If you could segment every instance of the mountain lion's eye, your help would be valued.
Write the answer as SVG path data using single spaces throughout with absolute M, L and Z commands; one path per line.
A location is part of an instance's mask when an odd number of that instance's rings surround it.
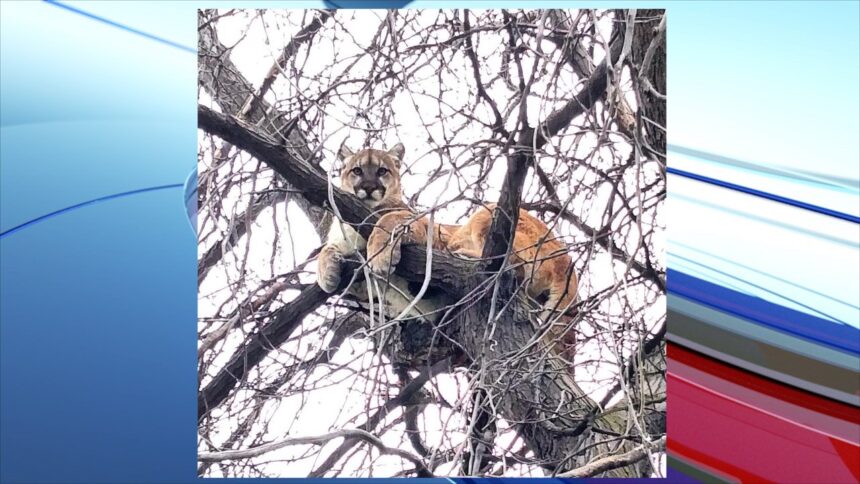
M 360 167 L 356 167 L 351 170 L 354 175 L 361 176 L 362 174 L 362 170 Z
M 379 168 L 377 172 L 377 176 L 382 176 L 386 175 L 389 171 L 388 169 L 384 168 Z

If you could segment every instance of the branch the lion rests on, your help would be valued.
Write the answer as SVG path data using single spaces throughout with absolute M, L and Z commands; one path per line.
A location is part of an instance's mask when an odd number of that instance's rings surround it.
M 342 189 L 355 195 L 371 208 L 384 212 L 366 241 L 349 225 L 334 219 L 318 259 L 318 285 L 329 294 L 337 289 L 341 281 L 341 265 L 345 258 L 366 250 L 369 270 L 378 275 L 389 278 L 389 284 L 400 287 L 386 302 L 398 312 L 411 301 L 402 295 L 407 286 L 392 273 L 400 260 L 400 247 L 402 242 L 427 245 L 427 216 L 418 217 L 406 204 L 401 190 L 400 169 L 405 150 L 403 144 L 399 143 L 389 150 L 364 149 L 355 153 L 343 145 L 337 156 L 345 163 L 340 175 Z M 517 277 L 524 282 L 528 295 L 537 300 L 545 300 L 541 317 L 542 321 L 555 320 L 550 329 L 550 336 L 558 342 L 566 331 L 570 318 L 564 313 L 577 298 L 577 278 L 571 258 L 564 245 L 542 221 L 521 209 L 511 252 L 508 262 L 516 268 Z M 480 260 L 496 204 L 487 204 L 475 211 L 464 225 L 434 224 L 432 248 Z M 417 306 L 418 311 L 426 314 L 437 309 L 432 303 Z

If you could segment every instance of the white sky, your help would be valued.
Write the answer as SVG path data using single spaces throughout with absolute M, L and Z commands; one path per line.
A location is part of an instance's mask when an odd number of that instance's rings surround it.
M 308 378 L 333 383 L 324 388 L 267 403 L 265 411 L 271 416 L 265 438 L 271 441 L 290 436 L 319 435 L 337 428 L 352 428 L 347 420 L 364 413 L 369 400 L 376 404 L 386 401 L 388 395 L 367 396 L 369 381 L 379 369 L 379 359 L 364 340 L 349 339 L 332 361 L 344 368 L 332 374 L 329 368 L 318 367 Z M 213 316 L 220 307 L 231 309 L 236 303 L 224 299 L 229 296 L 243 262 L 247 289 L 293 268 L 322 243 L 311 224 L 297 207 L 280 205 L 265 210 L 238 244 L 242 248 L 225 257 L 224 263 L 214 267 L 200 286 L 199 317 Z M 444 177 L 428 186 L 426 179 L 437 168 L 447 169 L 471 156 L 465 149 L 449 158 L 434 151 L 443 138 L 440 120 L 453 117 L 453 112 L 440 111 L 435 99 L 401 91 L 391 102 L 396 119 L 380 133 L 384 145 L 389 147 L 400 141 L 406 146 L 404 188 L 407 197 L 420 190 L 419 207 L 435 206 L 456 197 L 462 191 L 471 193 L 470 178 L 480 175 L 476 167 L 460 171 L 466 180 Z M 218 21 L 220 42 L 235 46 L 230 59 L 257 88 L 281 50 L 303 21 L 299 10 L 290 14 L 291 25 L 283 23 L 283 17 L 267 16 L 265 28 L 252 10 Z M 319 134 L 324 141 L 325 169 L 332 169 L 335 150 L 346 137 L 352 149 L 362 148 L 364 133 L 348 126 L 359 124 L 354 112 L 335 104 L 328 108 L 325 124 Z M 585 250 L 578 254 L 582 298 L 619 282 L 624 269 L 606 253 L 596 252 L 586 259 Z M 450 441 L 453 430 L 464 426 L 463 414 L 430 405 L 419 422 L 428 448 L 440 443 L 444 433 Z M 286 467 L 280 460 L 300 455 L 312 446 L 291 446 L 254 460 L 271 463 L 261 466 L 273 475 L 304 476 L 320 462 L 305 458 Z M 367 45 L 376 32 L 384 11 L 338 11 L 336 18 L 347 25 L 358 44 Z M 324 72 L 336 52 L 340 59 L 360 53 L 349 38 L 334 45 L 328 40 L 315 41 L 313 54 L 302 69 L 307 72 Z M 474 96 L 471 67 L 459 55 L 441 78 L 452 99 L 468 100 Z M 599 228 L 610 193 L 607 185 L 591 197 L 578 194 L 569 208 L 591 226 Z M 577 375 L 581 386 L 596 400 L 606 392 L 606 380 L 618 371 L 613 364 L 584 365 Z M 275 360 L 293 364 L 292 354 L 308 352 L 329 336 L 312 330 L 298 342 L 285 345 L 282 353 L 270 355 L 258 368 L 280 368 L 265 363 Z M 222 204 L 237 215 L 244 210 L 253 191 L 267 188 L 269 179 L 261 175 L 254 186 L 248 184 L 227 194 Z M 271 103 L 294 96 L 298 92 L 314 92 L 320 87 L 294 83 L 281 74 L 266 99 Z M 436 388 L 450 404 L 467 396 L 456 392 L 465 380 L 463 374 L 438 376 Z M 659 296 L 639 317 L 647 328 L 654 327 L 665 315 L 665 297 Z M 448 223 L 461 223 L 469 204 L 460 201 L 438 211 L 435 220 Z M 220 357 L 210 368 L 220 368 L 247 333 L 235 330 L 219 347 Z M 506 165 L 498 160 L 488 176 L 490 189 L 484 193 L 484 200 L 495 202 Z M 428 66 L 423 79 L 410 86 L 416 94 L 426 88 L 431 95 L 439 88 L 434 66 Z M 391 475 L 402 468 L 400 458 L 388 456 L 376 461 L 373 467 L 378 476 Z M 530 100 L 529 119 L 533 126 L 559 105 Z M 612 362 L 613 355 L 593 344 L 581 348 L 576 359 L 583 362 L 599 357 Z M 387 445 L 412 450 L 400 432 L 387 432 L 380 437 Z M 465 128 L 453 142 L 468 144 L 481 138 L 475 128 Z M 585 133 L 576 156 L 586 156 L 594 147 L 594 135 Z M 478 48 L 479 57 L 490 54 L 496 47 L 489 36 L 482 36 Z M 572 179 L 591 184 L 596 176 L 584 169 L 574 169 Z M 236 422 L 220 427 L 213 437 L 215 444 L 225 441 Z M 561 149 L 573 146 L 578 129 L 572 127 L 562 136 Z M 558 227 L 576 243 L 589 242 L 563 222 Z M 562 201 L 568 198 L 579 183 L 557 186 Z M 601 148 L 594 157 L 608 167 L 612 161 L 610 151 Z M 348 73 L 354 77 L 368 68 L 369 58 L 363 58 Z M 663 268 L 663 229 L 653 241 Z M 626 295 L 630 299 L 640 298 L 639 308 L 646 305 L 642 289 L 633 289 Z M 509 94 L 495 84 L 487 93 L 497 100 Z M 559 82 L 559 88 L 568 92 L 578 89 L 573 75 L 570 83 Z M 648 167 L 642 175 L 645 184 L 653 181 L 658 174 Z M 219 232 L 201 242 L 200 253 L 221 236 Z M 483 103 L 476 109 L 483 119 L 493 118 Z M 284 303 L 295 297 L 296 291 L 285 291 L 279 298 Z M 439 11 L 430 10 L 420 13 L 429 23 Z M 662 226 L 662 214 L 653 219 L 646 217 L 642 221 Z M 514 435 L 509 433 L 499 438 L 498 445 L 507 445 Z M 537 184 L 527 185 L 524 200 L 536 192 Z M 315 264 L 311 264 L 305 282 L 314 281 Z M 323 456 L 340 443 L 339 439 L 324 446 Z M 540 161 L 548 171 L 553 171 L 552 157 Z M 545 92 L 548 86 L 536 81 L 533 92 Z M 603 21 L 601 31 L 608 39 L 609 22 Z M 353 458 L 345 467 L 359 467 L 362 463 Z M 215 108 L 203 93 L 199 102 Z M 555 47 L 545 42 L 545 52 L 553 52 Z M 609 298 L 606 305 L 618 304 L 617 298 Z M 396 412 L 385 420 L 389 423 L 400 414 Z M 200 225 L 201 234 L 213 227 Z M 444 40 L 448 34 L 440 31 L 438 40 Z M 598 47 L 595 61 L 603 57 Z M 425 124 L 435 122 L 428 133 Z M 225 176 L 230 166 L 220 172 Z M 511 469 L 513 475 L 523 470 Z M 212 158 L 208 153 L 204 165 Z

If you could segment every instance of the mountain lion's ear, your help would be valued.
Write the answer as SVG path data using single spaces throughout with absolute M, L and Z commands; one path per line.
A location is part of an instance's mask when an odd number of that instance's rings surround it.
M 405 153 L 405 148 L 402 143 L 398 142 L 395 146 L 388 150 L 388 154 L 395 158 L 397 167 L 399 168 L 402 160 Z
M 339 160 L 343 161 L 349 157 L 354 155 L 354 152 L 348 147 L 347 146 L 345 140 L 340 147 L 337 155 Z

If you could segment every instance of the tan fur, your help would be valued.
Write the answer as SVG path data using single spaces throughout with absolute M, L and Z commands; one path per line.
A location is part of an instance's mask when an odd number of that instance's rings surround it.
M 341 173 L 341 188 L 345 191 L 352 193 L 365 202 L 368 206 L 384 208 L 406 208 L 401 190 L 400 175 L 400 165 L 404 150 L 403 145 L 399 144 L 388 151 L 373 149 L 367 149 L 354 153 L 342 146 L 339 154 L 345 163 Z M 375 197 L 380 191 L 381 195 Z
M 518 278 L 524 281 L 529 296 L 536 298 L 547 297 L 540 317 L 543 322 L 553 321 L 548 332 L 555 348 L 562 349 L 567 342 L 565 337 L 574 336 L 567 330 L 571 319 L 565 313 L 577 299 L 577 291 L 578 281 L 571 258 L 567 252 L 567 248 L 549 229 L 545 223 L 521 209 L 520 211 L 512 249 L 508 262 L 515 267 Z M 448 244 L 448 249 L 453 252 L 473 258 L 480 258 L 492 223 L 492 216 L 497 204 L 487 204 L 476 211 L 465 224 L 454 231 Z
M 338 156 L 344 163 L 340 176 L 341 181 L 340 188 L 353 194 L 369 206 L 376 209 L 406 209 L 401 190 L 400 179 L 400 164 L 404 150 L 400 143 L 388 151 L 367 149 L 354 153 L 344 145 L 340 148 Z M 326 242 L 318 257 L 318 283 L 322 289 L 330 293 L 336 290 L 340 282 L 341 265 L 344 258 L 358 252 L 365 251 L 366 241 L 350 226 L 334 219 L 328 234 Z
M 341 188 L 354 194 L 370 207 L 392 213 L 401 213 L 409 207 L 404 203 L 400 187 L 399 167 L 405 149 L 399 144 L 387 151 L 369 149 L 354 153 L 343 146 L 338 155 L 345 162 L 341 174 Z M 326 242 L 318 258 L 318 283 L 323 290 L 330 293 L 335 291 L 341 283 L 341 265 L 345 257 L 364 251 L 367 245 L 365 241 L 350 225 L 333 220 Z M 368 289 L 364 279 L 359 277 L 348 289 L 351 294 L 365 301 L 369 292 L 373 293 L 373 299 L 384 295 L 384 306 L 389 317 L 397 316 L 408 307 L 413 307 L 404 317 L 411 318 L 435 319 L 443 301 L 426 296 L 413 305 L 407 282 L 394 274 L 388 278 L 388 286 L 380 294 Z M 382 187 L 385 193 L 380 192 L 378 201 L 371 192 Z M 385 168 L 388 173 L 380 173 L 378 168 Z M 359 193 L 364 188 L 365 194 Z
M 369 268 L 376 274 L 385 275 L 392 273 L 400 259 L 400 246 L 403 241 L 419 244 L 427 244 L 427 217 L 417 217 L 404 202 L 401 190 L 400 166 L 404 151 L 403 146 L 399 144 L 387 151 L 367 149 L 354 153 L 342 146 L 339 156 L 346 162 L 341 172 L 341 188 L 360 197 L 369 207 L 387 210 L 375 226 L 366 244 Z M 545 223 L 521 209 L 511 255 L 508 262 L 516 267 L 517 276 L 525 282 L 528 294 L 535 298 L 547 297 L 541 319 L 545 322 L 552 321 L 549 334 L 555 348 L 563 347 L 570 318 L 564 314 L 577 299 L 577 277 L 565 245 L 553 235 Z M 480 258 L 492 220 L 495 204 L 489 204 L 478 209 L 463 226 L 439 224 L 434 225 L 433 248 L 439 250 L 446 250 L 472 258 Z M 365 248 L 363 239 L 349 227 L 334 227 L 319 257 L 319 284 L 326 291 L 333 293 L 340 281 L 340 265 L 343 257 Z M 383 192 L 373 196 L 376 190 Z

